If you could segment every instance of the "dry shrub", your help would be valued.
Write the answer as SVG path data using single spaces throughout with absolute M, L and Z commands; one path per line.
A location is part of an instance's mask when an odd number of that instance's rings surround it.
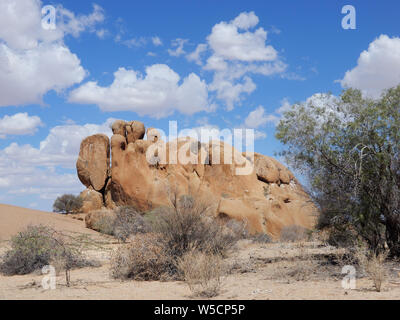
M 149 227 L 142 215 L 137 209 L 131 206 L 123 206 L 125 207 L 120 207 L 115 210 L 115 219 L 113 225 L 113 235 L 119 240 L 124 242 L 132 235 L 149 232 Z
M 211 298 L 217 296 L 220 291 L 223 272 L 222 256 L 201 252 L 197 250 L 190 250 L 178 259 L 178 269 L 183 275 L 184 280 L 194 295 L 207 298 Z
M 167 245 L 171 257 L 182 257 L 188 250 L 193 248 L 202 251 L 217 254 L 225 255 L 228 249 L 234 245 L 240 237 L 235 230 L 215 219 L 209 216 L 210 206 L 189 196 L 183 196 L 173 204 L 172 208 L 168 207 L 158 208 L 158 219 L 154 222 L 153 227 L 154 232 L 159 233 Z
M 292 280 L 299 281 L 307 281 L 311 279 L 316 273 L 319 267 L 318 263 L 312 256 L 312 255 L 307 248 L 305 243 L 302 242 L 297 245 L 298 251 L 296 256 L 284 260 L 278 264 L 278 269 L 275 274 L 276 278 L 284 279 L 288 281 Z
M 146 222 L 141 213 L 135 208 L 131 206 L 124 206 L 120 207 L 117 207 L 114 211 L 103 209 L 90 214 L 91 219 L 90 224 L 91 228 L 99 232 L 113 236 L 124 243 L 129 237 L 138 233 L 144 233 L 149 232 L 150 227 Z
M 296 225 L 290 225 L 292 226 L 287 226 L 281 229 L 280 240 L 284 242 L 294 242 L 303 240 L 307 238 L 308 236 L 308 231 L 306 228 Z
M 90 228 L 101 233 L 113 236 L 114 234 L 114 226 L 115 216 L 113 211 L 111 210 L 105 209 L 104 209 L 92 212 L 86 216 L 86 225 Z
M 251 236 L 250 238 L 253 242 L 257 243 L 261 243 L 265 244 L 267 243 L 271 243 L 273 242 L 270 236 L 264 233 L 258 233 L 256 234 Z
M 126 246 L 120 248 L 111 256 L 111 275 L 115 278 L 123 279 L 144 280 L 146 281 L 159 280 L 163 278 L 164 274 L 168 272 L 170 260 L 166 253 L 164 243 L 157 234 L 148 233 L 146 234 L 138 234 L 133 238 L 131 243 Z
M 327 242 L 330 245 L 340 248 L 347 248 L 354 247 L 356 244 L 358 238 L 357 234 L 353 228 L 348 224 L 349 225 L 337 226 L 335 225 L 331 227 L 326 229 L 328 233 Z
M 74 243 L 72 238 L 67 239 L 67 237 L 51 228 L 40 225 L 37 226 L 28 226 L 27 229 L 19 233 L 11 239 L 11 249 L 7 251 L 0 266 L 0 272 L 6 275 L 21 275 L 28 274 L 41 269 L 47 265 L 53 265 L 57 271 L 65 271 L 66 275 L 67 285 L 69 285 L 69 273 L 71 269 L 83 267 L 94 264 L 84 258 L 77 243 Z
M 389 252 L 387 251 L 376 253 L 367 249 L 365 246 L 360 246 L 355 249 L 354 255 L 357 260 L 360 267 L 368 276 L 373 282 L 375 288 L 377 292 L 380 292 L 383 284 L 387 277 L 387 272 L 384 265 L 385 260 L 388 256 Z
M 207 215 L 210 207 L 190 196 L 184 196 L 176 199 L 172 207 L 163 207 L 152 211 L 151 218 L 145 217 L 148 224 L 143 230 L 147 231 L 151 228 L 151 233 L 142 234 L 137 233 L 130 245 L 117 251 L 113 257 L 111 265 L 111 273 L 116 278 L 130 278 L 138 280 L 180 279 L 181 274 L 178 269 L 178 260 L 191 250 L 195 250 L 208 255 L 224 255 L 239 239 L 243 230 L 233 223 L 227 225 Z

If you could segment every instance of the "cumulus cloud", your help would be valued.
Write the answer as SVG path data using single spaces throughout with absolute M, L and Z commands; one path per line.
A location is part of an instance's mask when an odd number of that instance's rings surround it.
M 57 28 L 53 30 L 45 30 L 41 24 L 41 12 L 42 2 L 38 0 L 22 0 L 18 1 L 2 0 L 0 4 L 0 106 L 22 105 L 32 103 L 41 103 L 44 94 L 51 90 L 61 91 L 84 80 L 86 73 L 82 66 L 78 57 L 70 51 L 68 47 L 63 43 L 63 38 L 68 34 L 75 36 L 86 30 L 95 32 L 94 26 L 104 19 L 103 11 L 100 6 L 94 5 L 92 14 L 75 16 L 75 14 L 61 6 L 57 6 Z
M 270 114 L 266 114 L 264 107 L 260 106 L 251 112 L 249 114 L 246 118 L 244 123 L 246 127 L 255 129 L 265 125 L 268 123 L 271 123 L 276 124 L 279 120 L 279 119 L 276 115 Z
M 36 132 L 38 127 L 43 125 L 41 119 L 37 116 L 29 116 L 28 113 L 18 113 L 10 116 L 6 115 L 0 119 L 0 136 L 15 135 L 30 135 Z
M 106 87 L 99 86 L 97 82 L 88 82 L 71 92 L 69 99 L 70 102 L 86 104 L 96 104 L 104 111 L 132 111 L 142 115 L 146 115 L 157 118 L 168 116 L 176 110 L 184 114 L 190 115 L 200 111 L 209 111 L 208 98 L 208 92 L 206 83 L 193 73 L 190 74 L 181 81 L 180 76 L 168 66 L 163 64 L 156 64 L 146 68 L 146 74 L 144 75 L 137 71 L 120 68 L 114 74 L 114 81 L 110 86 Z
M 384 90 L 396 86 L 400 84 L 400 38 L 396 37 L 391 38 L 386 35 L 382 35 L 369 44 L 369 48 L 361 53 L 357 63 L 357 66 L 351 70 L 347 71 L 343 79 L 339 81 L 343 87 L 350 87 L 358 89 L 362 91 L 364 95 L 373 98 L 378 98 Z
M 281 74 L 286 71 L 287 65 L 280 58 L 276 49 L 272 46 L 266 44 L 267 38 L 267 32 L 262 27 L 255 29 L 259 22 L 259 19 L 254 12 L 242 12 L 235 18 L 229 22 L 223 21 L 215 25 L 212 29 L 210 34 L 207 38 L 207 43 L 198 45 L 195 51 L 186 56 L 187 59 L 203 66 L 204 70 L 214 72 L 213 79 L 209 86 L 210 91 L 216 92 L 216 97 L 224 102 L 228 110 L 232 110 L 236 104 L 240 104 L 245 94 L 250 94 L 257 88 L 251 77 L 252 74 L 260 74 L 266 76 L 271 76 L 275 74 Z M 204 65 L 202 59 L 206 52 L 210 53 L 206 59 L 206 63 Z
M 66 46 L 55 43 L 41 43 L 36 48 L 22 51 L 13 49 L 4 44 L 0 44 L 0 106 L 22 105 L 32 103 L 41 103 L 43 95 L 51 90 L 55 90 L 59 92 L 83 80 L 86 74 L 85 70 L 81 66 L 79 58 L 69 50 Z
M 104 123 L 99 125 L 95 124 L 75 125 L 66 125 L 53 127 L 46 138 L 40 142 L 39 148 L 28 144 L 22 145 L 13 142 L 7 147 L 0 150 L 0 192 L 5 196 L 5 200 L 9 197 L 15 196 L 24 197 L 27 195 L 34 195 L 44 199 L 49 199 L 53 200 L 59 195 L 65 193 L 76 193 L 82 190 L 82 186 L 77 177 L 75 172 L 71 173 L 68 171 L 75 170 L 75 164 L 79 150 L 81 141 L 86 137 L 98 133 L 103 133 L 109 136 L 112 134 L 110 126 L 114 119 L 109 119 Z
M 252 12 L 248 14 L 243 13 L 229 23 L 225 22 L 221 22 L 213 27 L 211 33 L 208 37 L 208 41 L 210 46 L 216 55 L 227 60 L 234 60 L 250 62 L 257 61 L 274 61 L 277 57 L 277 52 L 272 46 L 266 45 L 267 33 L 263 28 L 259 28 L 253 32 L 249 31 L 243 32 L 239 32 L 240 28 L 246 30 L 255 26 L 258 22 L 258 18 Z M 245 26 L 247 28 L 239 27 L 241 26 Z M 256 17 L 255 21 L 252 17 Z
M 259 23 L 259 19 L 255 14 L 254 12 L 243 12 L 232 21 L 232 24 L 236 26 L 237 28 L 246 30 L 250 28 L 254 27 Z

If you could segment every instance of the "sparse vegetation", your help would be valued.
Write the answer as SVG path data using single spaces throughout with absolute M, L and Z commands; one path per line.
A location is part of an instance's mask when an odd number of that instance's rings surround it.
M 210 207 L 191 196 L 176 197 L 172 207 L 164 207 L 157 210 L 157 219 L 150 219 L 151 223 L 136 224 L 136 230 L 140 230 L 133 238 L 129 245 L 118 250 L 112 260 L 111 273 L 116 278 L 130 278 L 138 280 L 153 280 L 165 278 L 179 279 L 182 275 L 178 268 L 178 261 L 188 252 L 194 250 L 210 256 L 218 255 L 222 256 L 226 254 L 227 250 L 232 247 L 243 234 L 243 227 L 233 222 L 226 225 L 207 215 Z
M 120 248 L 112 255 L 111 262 L 111 274 L 114 278 L 121 279 L 128 279 L 149 281 L 162 279 L 168 271 L 168 267 L 170 263 L 169 257 L 166 254 L 164 243 L 157 234 L 148 233 L 146 234 L 137 234 L 133 239 L 131 243 L 126 246 Z
M 64 214 L 79 213 L 80 209 L 82 208 L 83 202 L 81 197 L 70 194 L 66 194 L 61 196 L 56 199 L 53 205 L 53 210 L 54 212 Z
M 91 213 L 95 217 L 93 223 L 91 227 L 95 230 L 99 232 L 104 234 L 113 236 L 114 234 L 114 226 L 115 218 L 114 214 L 111 210 L 104 209 Z
M 219 294 L 221 286 L 222 278 L 224 271 L 223 262 L 221 256 L 198 251 L 199 250 L 190 250 L 178 259 L 178 269 L 183 274 L 183 278 L 194 295 L 207 298 L 211 298 L 216 296 Z
M 250 237 L 250 238 L 253 242 L 260 243 L 272 243 L 272 240 L 270 236 L 264 233 L 259 233 Z
M 305 228 L 297 225 L 290 225 L 292 226 L 287 226 L 281 229 L 280 240 L 284 242 L 292 242 L 304 240 L 306 239 L 308 234 L 307 231 L 309 231 Z
M 181 257 L 190 249 L 196 249 L 203 252 L 208 251 L 214 254 L 219 254 L 224 255 L 228 249 L 234 245 L 241 236 L 231 228 L 209 216 L 210 208 L 207 204 L 189 196 L 185 196 L 173 202 L 173 206 L 160 208 L 158 212 L 159 216 L 153 227 L 154 232 L 159 233 L 166 243 L 167 249 L 172 257 Z
M 150 231 L 150 225 L 145 219 L 141 213 L 137 211 L 134 207 L 128 206 L 122 206 L 124 207 L 119 207 L 112 211 L 104 209 L 94 213 L 96 217 L 95 216 L 92 228 L 104 234 L 113 236 L 120 241 L 125 242 L 129 237 L 138 233 L 145 233 Z
M 144 216 L 133 207 L 129 206 L 123 206 L 125 207 L 120 207 L 115 210 L 115 219 L 113 225 L 113 235 L 119 240 L 124 242 L 132 235 L 140 233 L 145 233 L 150 231 L 150 227 L 143 217 Z
M 387 251 L 382 251 L 375 253 L 368 250 L 366 246 L 360 246 L 356 248 L 354 255 L 360 267 L 367 275 L 373 282 L 376 291 L 381 292 L 382 287 L 387 277 L 387 272 L 385 268 L 384 263 L 388 256 L 389 252 Z
M 74 268 L 79 268 L 90 264 L 82 255 L 78 247 L 73 244 L 66 241 L 62 234 L 48 227 L 39 225 L 40 226 L 30 226 L 25 230 L 19 233 L 11 239 L 11 249 L 6 253 L 0 266 L 0 272 L 8 276 L 28 274 L 38 270 L 47 265 L 53 265 L 59 271 L 65 271 L 67 284 L 69 287 L 70 279 L 70 270 Z

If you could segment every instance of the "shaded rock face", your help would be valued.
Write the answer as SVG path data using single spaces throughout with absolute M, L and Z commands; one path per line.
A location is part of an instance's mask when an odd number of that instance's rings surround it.
M 95 135 L 82 141 L 80 156 L 77 163 L 78 175 L 83 184 L 89 188 L 99 192 L 103 201 L 102 206 L 109 208 L 124 205 L 132 205 L 143 211 L 170 204 L 171 189 L 179 195 L 193 194 L 211 204 L 216 216 L 224 219 L 231 218 L 247 222 L 251 233 L 267 233 L 274 238 L 279 237 L 280 231 L 284 226 L 296 224 L 311 229 L 315 223 L 317 210 L 291 172 L 275 159 L 255 153 L 253 158 L 247 158 L 231 146 L 219 141 L 213 141 L 205 144 L 191 138 L 182 138 L 165 143 L 156 129 L 151 128 L 147 129 L 147 140 L 143 140 L 145 133 L 145 126 L 137 121 L 127 122 L 119 120 L 112 125 L 113 134 L 111 141 L 105 135 Z M 99 196 L 93 198 L 96 203 L 93 207 L 98 208 Z M 110 162 L 110 146 L 111 150 L 111 165 Z

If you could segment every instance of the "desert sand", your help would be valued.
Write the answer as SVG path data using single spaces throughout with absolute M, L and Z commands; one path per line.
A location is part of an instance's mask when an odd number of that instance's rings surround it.
M 0 241 L 8 240 L 12 236 L 21 231 L 31 224 L 36 225 L 40 224 L 48 226 L 58 230 L 70 232 L 75 232 L 93 235 L 97 233 L 85 227 L 85 223 L 76 219 L 72 219 L 63 215 L 35 210 L 27 209 L 9 205 L 0 204 Z
M 323 258 L 317 260 L 312 265 L 311 260 L 318 256 L 324 257 L 334 253 L 336 249 L 317 242 L 287 243 L 255 243 L 249 240 L 241 240 L 226 260 L 227 274 L 223 277 L 221 293 L 214 299 L 255 299 L 259 300 L 292 299 L 400 299 L 400 291 L 399 264 L 391 263 L 387 268 L 390 276 L 384 285 L 382 292 L 375 292 L 371 280 L 365 277 L 357 278 L 357 288 L 353 290 L 346 290 L 341 287 L 342 276 L 340 266 L 326 264 Z M 66 287 L 62 273 L 57 278 L 57 286 L 55 290 L 44 290 L 41 285 L 43 275 L 36 273 L 28 275 L 7 277 L 0 275 L 0 299 L 30 299 L 34 300 L 83 299 L 144 299 L 167 300 L 195 299 L 184 282 L 179 281 L 163 282 L 156 281 L 146 282 L 113 280 L 109 272 L 109 255 L 120 245 L 111 238 L 84 228 L 84 222 L 56 214 L 0 205 L 0 233 L 2 240 L 0 244 L 0 256 L 8 248 L 8 238 L 29 224 L 44 224 L 60 230 L 84 234 L 103 243 L 99 249 L 88 249 L 85 254 L 101 263 L 100 267 L 83 268 L 71 272 L 71 287 Z

